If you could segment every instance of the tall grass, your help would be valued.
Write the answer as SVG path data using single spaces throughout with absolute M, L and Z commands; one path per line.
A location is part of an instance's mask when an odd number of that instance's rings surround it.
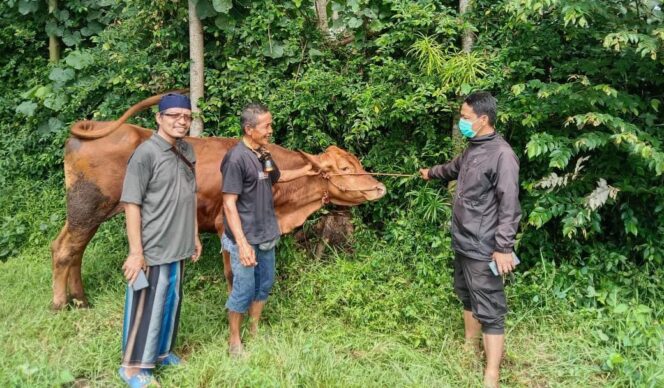
M 449 262 L 444 260 L 438 267 L 441 283 L 423 281 L 417 268 L 432 258 L 422 253 L 416 258 L 403 246 L 381 241 L 371 232 L 361 228 L 352 253 L 332 252 L 323 260 L 315 260 L 287 237 L 278 248 L 278 281 L 264 313 L 265 320 L 258 337 L 247 340 L 248 356 L 235 360 L 227 356 L 228 325 L 224 307 L 226 294 L 215 235 L 204 238 L 204 256 L 198 264 L 188 264 L 185 273 L 185 294 L 177 350 L 187 362 L 184 366 L 156 371 L 163 386 L 205 387 L 243 386 L 480 386 L 483 365 L 474 355 L 462 352 L 463 330 L 460 305 L 453 295 Z M 51 271 L 48 245 L 63 218 L 62 190 L 48 185 L 19 197 L 14 189 L 0 200 L 4 217 L 24 219 L 29 230 L 16 253 L 0 266 L 0 386 L 122 386 L 116 372 L 120 360 L 121 330 L 125 284 L 120 269 L 127 250 L 121 216 L 104 224 L 86 252 L 82 273 L 92 308 L 52 312 L 48 309 L 51 296 Z M 617 351 L 615 344 L 598 340 L 594 333 L 598 324 L 611 324 L 611 317 L 593 310 L 570 307 L 560 295 L 558 269 L 545 263 L 521 272 L 507 289 L 511 310 L 507 322 L 507 347 L 502 379 L 506 386 L 587 386 L 656 385 L 662 383 L 662 355 L 644 343 L 641 357 L 623 353 L 639 376 L 606 365 L 606 360 Z M 40 221 L 54 219 L 44 227 Z

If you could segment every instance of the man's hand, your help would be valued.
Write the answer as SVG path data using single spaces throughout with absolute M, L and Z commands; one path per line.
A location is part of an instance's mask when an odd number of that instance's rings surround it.
M 506 253 L 494 252 L 492 255 L 493 260 L 496 262 L 496 266 L 498 271 L 500 275 L 504 275 L 509 273 L 513 271 L 515 267 L 514 265 L 513 258 L 511 253 Z
M 246 240 L 242 242 L 238 242 L 239 256 L 240 261 L 243 266 L 248 267 L 257 265 L 255 256 L 255 252 L 253 248 Z
M 145 261 L 144 257 L 142 253 L 130 253 L 127 258 L 122 268 L 124 271 L 124 275 L 127 280 L 132 284 L 136 279 L 140 270 L 146 269 Z
M 428 175 L 429 171 L 428 167 L 423 169 L 420 169 L 419 172 L 423 180 L 429 180 L 430 179 Z
M 202 245 L 199 238 L 198 233 L 195 238 L 195 251 L 191 258 L 194 263 L 198 261 L 201 255 L 202 251 Z
M 303 167 L 293 170 L 280 170 L 280 177 L 278 181 L 282 183 L 309 176 L 319 175 L 319 171 L 314 171 L 311 164 L 308 164 Z

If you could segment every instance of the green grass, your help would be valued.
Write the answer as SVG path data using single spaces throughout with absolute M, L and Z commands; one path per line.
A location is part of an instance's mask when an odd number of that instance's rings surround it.
M 328 262 L 310 262 L 302 255 L 288 261 L 288 279 L 282 277 L 265 312 L 265 323 L 258 338 L 248 343 L 249 356 L 234 361 L 227 356 L 227 322 L 223 307 L 226 297 L 214 241 L 207 239 L 207 251 L 200 264 L 187 266 L 185 294 L 178 348 L 188 363 L 184 367 L 159 371 L 158 375 L 165 386 L 225 386 L 477 386 L 481 380 L 481 364 L 471 356 L 462 352 L 462 325 L 459 306 L 450 295 L 450 287 L 441 288 L 440 295 L 427 295 L 425 299 L 416 286 L 388 280 L 384 285 L 367 288 L 361 279 L 369 270 L 366 262 L 340 257 Z M 115 372 L 119 363 L 124 284 L 120 272 L 125 246 L 110 249 L 103 232 L 90 247 L 84 262 L 84 278 L 93 308 L 75 309 L 54 313 L 48 310 L 51 275 L 48 250 L 44 247 L 28 250 L 1 266 L 0 283 L 5 285 L 0 303 L 0 386 L 50 386 L 78 379 L 95 386 L 118 386 L 121 382 Z M 602 357 L 602 349 L 594 349 L 586 342 L 583 326 L 577 326 L 570 312 L 515 311 L 511 314 L 503 382 L 513 386 L 574 385 L 581 380 L 592 386 L 609 382 L 596 363 Z M 372 309 L 382 311 L 389 307 L 405 312 L 412 302 L 423 315 L 395 321 L 395 314 L 371 314 Z
M 439 264 L 431 282 L 416 273 L 429 256 L 410 257 L 407 249 L 382 242 L 370 242 L 360 237 L 354 254 L 333 254 L 322 260 L 315 260 L 286 237 L 278 249 L 278 281 L 265 310 L 260 336 L 247 342 L 248 355 L 238 361 L 227 357 L 227 321 L 224 306 L 226 295 L 216 237 L 208 236 L 204 240 L 204 256 L 198 264 L 188 264 L 185 273 L 185 296 L 176 351 L 187 361 L 184 366 L 156 371 L 163 386 L 206 387 L 229 386 L 480 386 L 482 375 L 482 362 L 462 351 L 463 329 L 460 304 L 453 295 L 449 263 Z M 125 284 L 120 269 L 127 250 L 121 216 L 103 225 L 87 250 L 82 271 L 91 309 L 70 309 L 56 313 L 49 310 L 51 295 L 51 270 L 48 244 L 62 220 L 57 216 L 27 236 L 21 250 L 5 263 L 0 263 L 0 387 L 98 386 L 102 387 L 123 385 L 116 372 L 120 359 L 121 334 Z M 607 368 L 606 360 L 619 349 L 611 342 L 601 342 L 594 334 L 600 325 L 611 325 L 615 317 L 599 314 L 600 310 L 572 308 L 555 288 L 556 269 L 541 267 L 519 273 L 515 283 L 507 289 L 511 310 L 508 318 L 506 355 L 501 382 L 510 387 L 661 385 L 663 358 L 653 346 L 645 346 L 623 355 L 631 369 Z M 29 208 L 14 207 L 11 215 L 19 220 L 25 214 L 63 214 L 58 189 L 28 196 Z

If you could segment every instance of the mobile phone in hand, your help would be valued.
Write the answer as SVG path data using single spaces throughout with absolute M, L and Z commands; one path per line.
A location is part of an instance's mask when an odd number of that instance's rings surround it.
M 143 289 L 149 286 L 149 284 L 146 276 L 144 271 L 140 270 L 137 277 L 133 283 L 132 282 L 131 287 L 134 291 L 138 291 Z
M 489 266 L 492 272 L 495 276 L 499 276 L 500 275 L 497 268 L 496 263 L 493 259 L 489 264 Z M 520 262 L 520 261 L 517 255 L 513 252 L 512 253 L 513 262 L 514 266 L 517 266 Z

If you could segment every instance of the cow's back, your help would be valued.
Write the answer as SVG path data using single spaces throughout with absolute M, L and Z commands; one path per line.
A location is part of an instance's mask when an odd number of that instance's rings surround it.
M 97 225 L 121 210 L 118 205 L 125 173 L 127 161 L 137 146 L 151 136 L 152 131 L 135 125 L 124 124 L 119 128 L 107 136 L 95 139 L 82 139 L 72 136 L 66 141 L 64 161 L 68 219 L 72 226 L 89 227 Z
M 194 148 L 196 156 L 196 179 L 198 187 L 198 222 L 200 231 L 221 233 L 223 229 L 223 208 L 221 188 L 223 178 L 220 171 L 220 164 L 227 152 L 240 141 L 236 138 L 219 138 L 215 137 L 205 138 L 189 138 L 185 138 Z M 302 166 L 304 162 L 297 152 L 290 151 L 277 145 L 269 145 L 268 147 L 280 169 L 289 169 Z
M 72 136 L 67 140 L 65 148 L 65 177 L 67 192 L 68 220 L 72 226 L 94 227 L 123 210 L 119 203 L 125 174 L 127 161 L 135 149 L 152 135 L 153 131 L 132 124 L 124 124 L 115 131 L 103 137 L 92 139 L 82 139 Z M 238 138 L 198 138 L 188 137 L 184 139 L 193 146 L 196 157 L 196 174 L 198 207 L 197 212 L 200 232 L 220 232 L 222 227 L 222 209 L 220 164 L 227 152 L 239 142 Z M 269 146 L 280 168 L 292 168 L 291 164 L 303 164 L 302 158 L 296 153 L 275 145 Z M 101 128 L 108 123 L 100 123 Z
M 187 137 L 186 141 L 193 145 L 196 158 L 196 171 L 198 210 L 198 223 L 200 232 L 221 232 L 221 223 L 222 202 L 221 199 L 221 178 L 220 167 L 221 161 L 228 151 L 238 143 L 238 139 L 210 137 L 212 138 L 199 138 Z

